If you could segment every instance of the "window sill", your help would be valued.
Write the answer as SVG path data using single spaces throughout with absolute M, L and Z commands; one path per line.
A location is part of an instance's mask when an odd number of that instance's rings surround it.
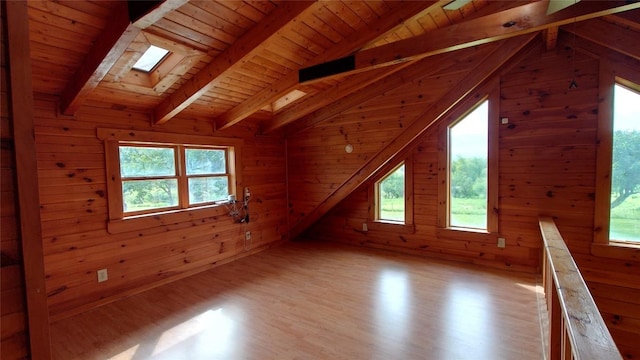
M 489 241 L 493 242 L 497 241 L 498 233 L 493 233 L 486 230 L 479 229 L 465 228 L 457 228 L 454 227 L 450 228 L 436 228 L 436 236 L 439 238 L 443 238 L 455 240 L 468 241 Z
M 111 234 L 118 234 L 127 232 L 164 226 L 185 222 L 199 220 L 207 218 L 228 215 L 228 211 L 224 204 L 215 204 L 206 206 L 194 208 L 169 211 L 144 215 L 134 216 L 122 219 L 110 220 L 107 223 L 107 231 Z
M 388 232 L 404 234 L 415 234 L 415 226 L 411 224 L 406 224 L 398 222 L 384 221 L 367 221 L 367 225 L 368 231 L 373 231 Z
M 607 244 L 599 243 L 593 243 L 591 246 L 591 253 L 595 256 L 617 259 L 629 260 L 634 261 L 640 261 L 640 244 L 636 244 L 617 242 L 611 242 Z

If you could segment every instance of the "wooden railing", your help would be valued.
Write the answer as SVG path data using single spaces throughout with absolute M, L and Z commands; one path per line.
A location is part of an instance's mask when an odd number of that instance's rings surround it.
M 544 243 L 543 268 L 543 283 L 549 315 L 549 327 L 546 358 L 550 360 L 563 359 L 589 360 L 593 359 L 604 360 L 622 358 L 590 293 L 567 247 L 552 218 L 548 217 L 540 217 L 539 223 Z

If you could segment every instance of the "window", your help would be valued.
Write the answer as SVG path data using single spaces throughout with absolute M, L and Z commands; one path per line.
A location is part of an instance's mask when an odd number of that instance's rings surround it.
M 496 90 L 479 102 L 477 97 L 471 98 L 462 103 L 454 120 L 440 127 L 439 145 L 440 151 L 439 165 L 438 214 L 438 227 L 445 232 L 450 230 L 487 233 L 498 233 L 497 205 L 498 201 L 498 159 L 497 138 L 498 122 L 488 120 L 497 118 L 498 91 Z
M 484 101 L 467 115 L 449 127 L 449 226 L 453 227 L 487 229 L 487 198 L 488 164 L 488 101 Z
M 640 245 L 640 112 L 640 93 L 617 83 L 614 88 L 614 100 L 612 154 L 612 180 L 610 206 L 610 227 L 609 236 L 611 240 L 636 242 Z
M 162 60 L 169 54 L 169 50 L 164 49 L 153 45 L 151 45 L 143 54 L 133 66 L 133 69 L 145 72 L 151 72 L 155 67 L 159 65 Z
M 131 131 L 112 129 L 98 129 L 98 137 L 104 141 L 106 167 L 109 216 L 108 229 L 113 233 L 183 221 L 188 221 L 227 213 L 226 208 L 220 204 L 226 201 L 230 194 L 237 194 L 242 182 L 237 171 L 236 160 L 242 140 L 189 135 Z
M 403 163 L 388 174 L 375 184 L 376 212 L 376 220 L 405 222 L 405 165 Z
M 390 164 L 386 167 L 380 170 L 380 175 L 376 176 L 375 180 L 370 183 L 367 196 L 369 200 L 368 215 L 367 221 L 362 226 L 362 230 L 405 235 L 414 233 L 413 216 L 413 156 L 409 156 L 399 163 Z
M 176 82 L 203 58 L 205 54 L 188 46 L 167 40 L 149 33 L 145 33 L 144 42 L 131 46 L 120 59 L 116 67 L 121 69 L 116 76 L 129 86 L 138 87 L 144 91 L 152 90 L 159 94 L 164 93 Z M 139 46 L 148 45 L 145 51 L 141 52 Z
M 121 180 L 123 212 L 125 216 L 155 212 L 159 210 L 166 210 L 184 208 L 211 203 L 226 199 L 229 193 L 229 176 L 227 164 L 228 157 L 226 148 L 187 147 L 180 145 L 163 146 L 162 144 L 135 144 L 119 143 L 119 160 Z
M 600 93 L 598 129 L 594 230 L 594 244 L 591 251 L 596 255 L 618 258 L 633 258 L 640 244 L 640 121 L 640 78 L 635 71 L 622 65 L 614 67 L 607 61 L 602 66 L 600 80 Z

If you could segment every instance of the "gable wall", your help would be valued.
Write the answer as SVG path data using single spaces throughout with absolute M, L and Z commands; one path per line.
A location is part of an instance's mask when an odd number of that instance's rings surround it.
M 364 184 L 331 212 L 307 231 L 304 237 L 396 250 L 420 255 L 447 258 L 514 270 L 539 271 L 541 251 L 541 238 L 537 220 L 540 215 L 556 216 L 558 226 L 577 262 L 616 341 L 626 358 L 640 358 L 640 346 L 636 341 L 640 333 L 640 261 L 619 260 L 590 255 L 594 220 L 596 144 L 596 127 L 598 119 L 598 82 L 599 60 L 583 53 L 577 53 L 575 64 L 579 89 L 568 90 L 573 65 L 570 52 L 560 44 L 557 49 L 549 52 L 542 50 L 542 46 L 500 78 L 500 117 L 509 117 L 509 124 L 499 127 L 499 233 L 506 238 L 506 249 L 496 248 L 496 237 L 473 234 L 450 235 L 437 231 L 438 190 L 438 128 L 432 129 L 413 152 L 413 197 L 415 233 L 405 233 L 393 228 L 375 227 L 364 233 L 361 225 L 369 219 L 369 184 Z M 344 146 L 345 139 L 337 136 L 308 149 L 313 159 L 321 152 L 324 163 L 314 164 L 314 171 L 326 179 L 343 179 L 340 165 L 345 159 L 357 157 L 358 153 L 333 155 L 332 149 Z M 388 129 L 395 123 L 393 107 L 400 113 L 401 107 L 382 96 L 371 101 L 387 111 L 388 119 L 379 122 L 388 126 L 370 126 L 362 139 L 364 147 L 376 142 L 390 142 L 397 133 Z M 325 125 L 309 131 L 307 136 L 337 131 L 354 125 L 344 123 L 348 116 L 341 114 Z M 421 91 L 415 87 L 402 94 L 408 98 L 415 97 Z M 296 139 L 289 141 L 302 150 L 308 142 Z M 302 198 L 295 187 L 290 187 L 291 199 Z M 352 117 L 357 118 L 359 109 L 353 109 Z M 356 122 L 358 126 L 366 127 L 366 122 Z M 300 150 L 297 156 L 303 157 L 306 151 Z

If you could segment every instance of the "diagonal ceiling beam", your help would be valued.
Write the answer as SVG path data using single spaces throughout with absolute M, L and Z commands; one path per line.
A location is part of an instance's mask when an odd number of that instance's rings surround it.
M 359 52 L 354 55 L 354 68 L 350 71 L 335 75 L 343 76 L 347 73 L 355 73 L 370 69 L 419 59 L 441 53 L 460 49 L 534 32 L 575 22 L 640 8 L 640 3 L 628 3 L 624 1 L 584 1 L 551 15 L 546 15 L 547 1 L 538 1 L 447 27 L 435 30 L 426 34 Z
M 436 123 L 447 115 L 455 106 L 497 72 L 511 58 L 519 52 L 536 37 L 535 33 L 521 37 L 508 39 L 474 68 L 465 79 L 454 87 L 420 115 L 395 138 L 377 153 L 367 161 L 302 219 L 290 229 L 290 238 L 295 238 L 323 216 L 351 193 L 362 183 L 366 181 L 382 167 L 401 153 L 407 151 L 414 145 L 416 140 Z
M 81 65 L 61 93 L 61 110 L 63 114 L 73 115 L 125 51 L 141 30 L 150 26 L 165 15 L 185 4 L 189 0 L 166 0 L 158 5 L 158 1 L 134 2 L 130 8 L 128 1 L 117 1 L 107 22 L 107 26 L 97 39 Z M 135 16 L 130 10 L 145 14 L 131 22 L 130 16 Z
M 438 1 L 414 1 L 410 2 L 389 2 L 388 5 L 396 7 L 377 22 L 368 26 L 337 44 L 316 58 L 315 62 L 323 62 L 352 53 L 371 41 L 382 35 L 407 19 L 434 5 L 438 4 Z M 271 86 L 262 90 L 236 107 L 219 116 L 215 121 L 217 129 L 223 129 L 231 126 L 239 122 L 293 90 L 298 86 L 298 75 L 295 70 Z
M 386 92 L 397 88 L 415 79 L 435 74 L 452 67 L 462 61 L 466 61 L 469 55 L 476 51 L 476 48 L 468 48 L 460 51 L 441 54 L 413 62 L 402 63 L 405 64 L 413 64 L 409 67 L 405 68 L 401 68 L 396 72 L 390 73 L 385 78 L 366 88 L 359 92 L 350 94 L 342 99 L 334 102 L 330 105 L 314 111 L 287 126 L 284 131 L 288 137 L 310 128 L 314 127 L 340 113 L 372 99 Z M 372 71 L 356 74 L 353 76 L 365 76 Z M 380 71 L 385 68 L 373 70 Z M 396 65 L 390 68 L 395 69 Z
M 580 37 L 584 38 L 602 46 L 607 47 L 615 51 L 633 58 L 640 61 L 640 48 L 638 45 L 638 35 L 631 32 L 622 27 L 600 19 L 594 19 L 587 22 L 577 23 L 570 26 L 563 27 L 563 29 Z
M 378 69 L 353 75 L 345 81 L 337 84 L 329 89 L 307 97 L 302 101 L 295 104 L 286 110 L 274 116 L 269 123 L 263 130 L 265 134 L 282 127 L 313 112 L 333 103 L 341 99 L 368 87 L 373 84 L 378 84 L 379 81 L 413 64 L 413 62 L 406 62 L 395 66 Z
M 311 11 L 316 6 L 320 6 L 319 2 L 303 1 L 285 1 L 262 21 L 247 32 L 193 77 L 176 91 L 166 98 L 154 111 L 154 124 L 160 124 L 165 123 L 194 102 L 203 94 L 215 86 L 222 79 L 221 75 L 227 72 L 232 72 L 243 65 L 246 61 L 252 58 L 262 49 L 260 45 L 271 37 L 287 31 L 288 26 L 292 25 L 294 19 L 307 10 Z

